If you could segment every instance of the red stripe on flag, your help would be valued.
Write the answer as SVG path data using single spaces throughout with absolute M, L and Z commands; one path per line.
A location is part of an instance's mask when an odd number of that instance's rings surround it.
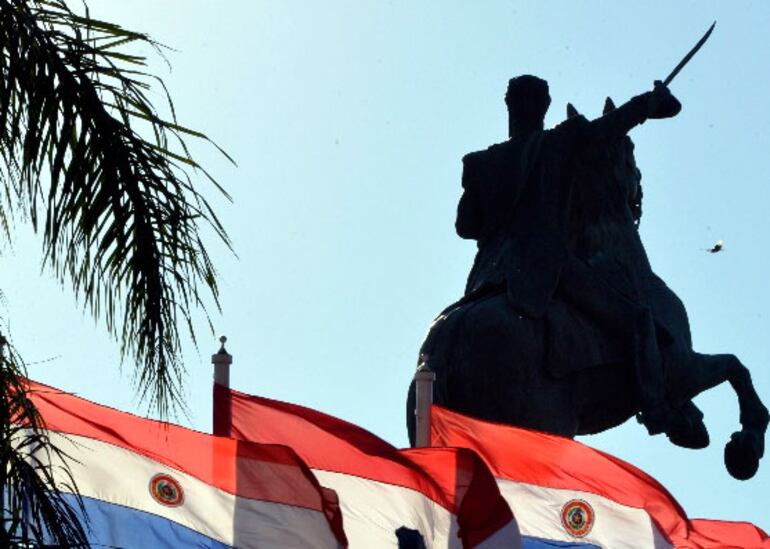
M 513 520 L 513 515 L 501 494 L 491 473 L 481 459 L 471 451 L 459 448 L 431 448 L 399 450 L 375 435 L 353 424 L 309 408 L 242 393 L 217 385 L 214 390 L 216 412 L 227 414 L 232 420 L 230 435 L 248 440 L 286 444 L 294 448 L 311 468 L 339 473 L 408 488 L 422 493 L 456 515 L 463 546 L 471 548 L 481 543 Z M 519 542 L 517 530 L 513 538 Z M 505 543 L 515 543 L 510 538 Z
M 639 469 L 615 457 L 570 439 L 541 432 L 478 420 L 435 405 L 432 408 L 431 443 L 435 445 L 459 446 L 474 450 L 484 459 L 495 477 L 512 481 L 551 488 L 582 491 L 600 495 L 621 504 L 645 510 L 665 536 L 678 548 L 706 549 L 729 548 L 770 548 L 770 541 L 766 533 L 752 524 L 701 520 L 688 521 L 684 511 L 671 494 L 656 480 Z
M 418 466 L 399 454 L 396 448 L 368 431 L 351 423 L 306 407 L 242 393 L 217 385 L 214 390 L 216 413 L 229 409 L 232 419 L 230 434 L 234 438 L 259 442 L 279 442 L 295 449 L 311 468 L 346 474 L 417 490 L 448 509 L 452 506 L 446 495 L 423 472 Z
M 770 548 L 770 537 L 762 530 L 751 523 L 709 520 L 701 519 L 691 519 L 690 524 L 691 530 L 689 538 L 693 545 L 684 545 L 680 547 L 691 547 L 707 549 L 721 549 Z
M 311 509 L 326 514 L 335 535 L 341 543 L 345 543 L 345 535 L 341 528 L 341 514 L 332 497 L 326 496 L 314 475 L 290 447 L 272 444 L 259 444 L 208 435 L 176 425 L 142 418 L 85 400 L 74 395 L 28 380 L 28 396 L 37 408 L 47 428 L 53 431 L 95 439 L 130 451 L 188 474 L 218 489 L 245 498 Z
M 458 534 L 463 542 L 463 547 L 475 547 L 514 519 L 509 507 L 500 494 L 495 480 L 485 463 L 475 452 L 461 448 L 422 448 L 401 450 L 401 454 L 417 464 L 451 496 L 456 505 L 454 512 L 457 516 L 459 530 Z

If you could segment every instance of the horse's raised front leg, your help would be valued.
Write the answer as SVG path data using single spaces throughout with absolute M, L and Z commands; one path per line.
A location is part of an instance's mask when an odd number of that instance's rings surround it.
M 697 353 L 692 354 L 691 367 L 686 376 L 674 389 L 678 396 L 689 399 L 726 381 L 730 383 L 738 398 L 742 431 L 734 432 L 726 446 L 724 456 L 726 468 L 733 477 L 743 480 L 753 477 L 758 468 L 759 459 L 764 455 L 764 440 L 769 418 L 768 411 L 754 389 L 749 371 L 734 355 L 728 354 L 709 355 Z
M 666 432 L 666 436 L 674 444 L 681 447 L 691 449 L 702 449 L 707 447 L 710 442 L 709 433 L 703 421 L 703 414 L 691 400 L 675 409 L 674 412 L 677 416 L 677 420 L 672 428 Z

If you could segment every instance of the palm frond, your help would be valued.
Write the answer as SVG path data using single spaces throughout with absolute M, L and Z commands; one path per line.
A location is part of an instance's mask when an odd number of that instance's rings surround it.
M 190 155 L 185 139 L 209 139 L 177 123 L 172 101 L 160 79 L 145 72 L 145 59 L 126 48 L 143 44 L 162 54 L 162 47 L 143 34 L 72 12 L 63 0 L 0 0 L 0 194 L 0 234 L 14 211 L 23 216 L 44 236 L 44 264 L 64 282 L 69 281 L 86 309 L 106 322 L 107 329 L 120 341 L 122 355 L 136 360 L 136 386 L 164 418 L 180 401 L 184 368 L 180 360 L 180 324 L 188 327 L 194 342 L 192 314 L 198 309 L 208 318 L 204 301 L 211 299 L 219 309 L 217 275 L 198 231 L 206 224 L 229 249 L 228 235 L 207 201 L 193 183 L 192 175 L 201 174 L 229 199 L 228 195 Z M 149 98 L 151 89 L 162 89 L 169 117 L 164 118 Z
M 0 501 L 2 505 L 2 520 L 0 524 L 0 547 L 88 547 L 85 525 L 80 522 L 86 515 L 75 483 L 67 466 L 68 456 L 51 442 L 42 419 L 26 393 L 24 364 L 0 333 Z M 65 497 L 65 493 L 74 494 L 74 502 Z

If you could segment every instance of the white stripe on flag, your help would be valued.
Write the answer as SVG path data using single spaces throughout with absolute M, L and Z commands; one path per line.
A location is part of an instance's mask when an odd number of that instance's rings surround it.
M 641 547 L 660 549 L 671 549 L 671 544 L 663 538 L 644 510 L 620 504 L 607 498 L 592 493 L 572 490 L 548 488 L 496 478 L 501 493 L 508 503 L 516 518 L 523 536 L 531 536 L 555 541 L 592 543 L 602 547 L 617 549 L 637 549 Z M 561 518 L 564 505 L 571 500 L 583 500 L 593 508 L 593 527 L 584 537 L 578 539 L 570 535 L 562 525 Z
M 239 547 L 276 547 L 289 548 L 324 547 L 337 548 L 338 544 L 331 534 L 328 523 L 322 513 L 309 509 L 239 497 L 216 488 L 182 472 L 135 453 L 98 440 L 80 436 L 49 432 L 52 443 L 72 458 L 67 462 L 81 495 L 160 516 L 196 531 L 222 543 Z M 150 480 L 159 473 L 168 474 L 182 486 L 184 493 L 184 502 L 176 507 L 169 507 L 156 502 L 149 490 Z M 60 468 L 55 468 L 57 484 L 66 480 Z
M 457 526 L 456 517 L 448 510 L 421 493 L 408 488 L 341 473 L 312 469 L 321 484 L 336 491 L 338 495 L 342 512 L 345 531 L 351 549 L 382 549 L 398 547 L 395 531 L 402 526 L 419 531 L 423 537 L 428 548 L 461 548 L 461 543 L 457 535 Z

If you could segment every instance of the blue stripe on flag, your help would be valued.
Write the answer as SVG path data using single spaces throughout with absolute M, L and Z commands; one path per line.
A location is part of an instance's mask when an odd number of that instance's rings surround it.
M 522 549 L 540 549 L 557 548 L 564 549 L 573 548 L 577 549 L 586 548 L 591 548 L 600 549 L 597 545 L 584 542 L 569 542 L 550 540 L 534 537 L 526 536 L 522 536 Z
M 95 546 L 131 548 L 169 547 L 189 547 L 219 549 L 230 547 L 222 543 L 189 528 L 154 514 L 88 497 L 81 497 L 90 522 L 88 536 L 89 542 Z M 75 509 L 77 507 L 75 496 L 67 494 L 62 494 Z

